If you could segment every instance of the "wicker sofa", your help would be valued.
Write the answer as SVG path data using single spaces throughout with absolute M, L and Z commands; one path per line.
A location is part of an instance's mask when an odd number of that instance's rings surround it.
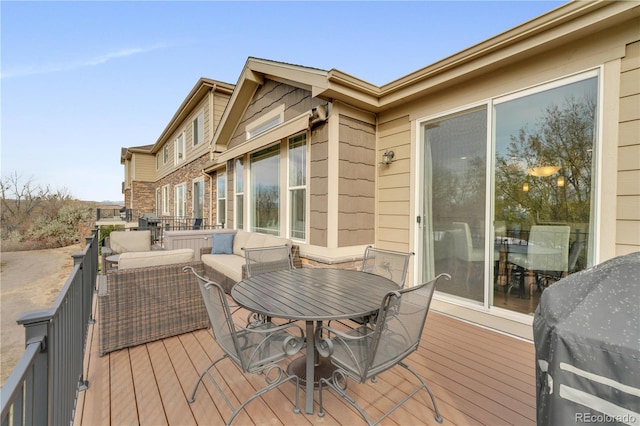
M 226 293 L 230 293 L 232 286 L 241 280 L 247 277 L 246 266 L 246 262 L 244 256 L 243 248 L 249 248 L 275 246 L 285 244 L 290 245 L 293 262 L 295 268 L 302 268 L 299 246 L 293 244 L 291 240 L 279 237 L 268 235 L 244 231 L 238 231 L 234 233 L 233 246 L 231 253 L 225 254 L 212 254 L 212 247 L 205 247 L 200 249 L 200 258 L 204 264 L 205 274 L 208 278 L 218 283 L 222 286 Z M 215 239 L 217 234 L 213 234 L 213 241 Z
M 99 350 L 101 356 L 112 351 L 153 341 L 208 327 L 209 321 L 202 297 L 197 283 L 192 274 L 183 272 L 183 266 L 191 266 L 200 274 L 204 274 L 204 264 L 199 261 L 112 271 L 99 277 L 98 302 Z

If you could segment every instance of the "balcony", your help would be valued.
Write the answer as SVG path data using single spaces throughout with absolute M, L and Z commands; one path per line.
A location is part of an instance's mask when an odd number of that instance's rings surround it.
M 97 306 L 95 293 L 90 297 L 95 288 L 97 269 L 97 245 L 95 238 L 89 238 L 86 252 L 77 258 L 78 264 L 50 314 L 40 315 L 35 327 L 28 328 L 28 345 L 22 360 L 2 390 L 2 424 L 60 424 L 72 422 L 77 425 L 164 424 L 222 424 L 230 415 L 229 409 L 213 388 L 200 388 L 195 404 L 188 404 L 187 399 L 200 372 L 220 351 L 209 330 L 201 330 L 109 353 L 101 358 L 98 354 L 99 324 L 92 324 Z M 495 424 L 534 425 L 536 418 L 534 347 L 531 343 L 467 323 L 433 311 L 429 315 L 420 348 L 407 359 L 433 390 L 445 424 Z M 326 416 L 321 418 L 316 414 L 292 413 L 295 386 L 287 384 L 255 400 L 236 419 L 235 424 L 362 424 L 362 420 L 352 408 L 333 393 L 327 393 L 325 399 Z M 395 369 L 379 376 L 376 384 L 358 385 L 350 381 L 349 388 L 367 411 L 373 414 L 388 403 L 387 397 L 396 400 L 407 383 L 404 374 Z M 382 422 L 386 425 L 435 424 L 430 400 L 419 394 Z M 232 362 L 222 362 L 218 368 L 218 372 L 237 399 L 243 399 L 264 382 L 260 377 L 243 375 Z M 66 325 L 60 328 L 59 312 L 65 305 L 68 312 L 81 312 L 79 316 L 62 321 Z M 76 298 L 68 298 L 75 288 L 84 288 Z M 85 341 L 84 349 L 72 343 Z M 31 321 L 25 316 L 25 325 Z

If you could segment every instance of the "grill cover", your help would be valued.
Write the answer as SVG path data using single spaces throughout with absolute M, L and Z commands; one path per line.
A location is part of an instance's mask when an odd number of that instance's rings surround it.
M 538 307 L 535 313 L 533 326 L 536 357 L 537 397 L 537 425 L 563 425 L 587 423 L 640 425 L 640 251 L 627 255 L 618 257 L 586 270 L 570 275 L 547 288 L 543 293 Z

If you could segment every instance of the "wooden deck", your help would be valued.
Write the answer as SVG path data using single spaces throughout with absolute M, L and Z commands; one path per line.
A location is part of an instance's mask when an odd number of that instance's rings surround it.
M 111 353 L 102 357 L 98 355 L 97 323 L 89 332 L 88 342 L 90 346 L 85 359 L 85 373 L 90 387 L 78 397 L 75 425 L 223 425 L 230 415 L 230 411 L 211 384 L 199 388 L 194 404 L 186 402 L 200 373 L 221 351 L 209 330 L 203 330 Z M 533 344 L 431 312 L 428 318 L 420 349 L 408 358 L 408 363 L 427 381 L 435 396 L 445 425 L 535 425 L 535 373 Z M 317 417 L 317 391 L 315 415 L 304 414 L 304 388 L 300 390 L 301 414 L 294 414 L 291 410 L 296 388 L 290 382 L 252 402 L 233 422 L 238 425 L 302 425 L 306 424 L 353 425 L 365 423 L 352 408 L 332 392 L 323 393 L 326 414 L 324 418 Z M 350 382 L 349 390 L 373 418 L 392 400 L 398 400 L 409 385 L 407 372 L 400 368 L 395 368 L 378 377 L 378 383 L 361 385 Z M 422 391 L 381 423 L 385 425 L 437 425 L 427 393 Z M 230 395 L 242 400 L 264 384 L 263 378 L 253 375 L 245 376 L 230 360 L 224 360 L 217 368 Z

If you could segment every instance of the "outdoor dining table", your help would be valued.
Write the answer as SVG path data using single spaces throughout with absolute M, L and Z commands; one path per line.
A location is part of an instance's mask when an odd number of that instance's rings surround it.
M 297 375 L 305 382 L 306 396 L 306 413 L 313 414 L 314 386 L 318 379 L 318 374 L 322 374 L 323 365 L 315 348 L 314 331 L 325 321 L 364 317 L 378 311 L 383 297 L 387 292 L 398 288 L 394 282 L 378 275 L 352 270 L 317 268 L 302 268 L 261 274 L 243 280 L 234 285 L 231 291 L 231 296 L 237 304 L 249 310 L 269 317 L 305 321 L 306 329 L 307 352 L 305 357 L 293 360 L 287 371 Z M 330 365 L 326 359 L 324 366 Z

